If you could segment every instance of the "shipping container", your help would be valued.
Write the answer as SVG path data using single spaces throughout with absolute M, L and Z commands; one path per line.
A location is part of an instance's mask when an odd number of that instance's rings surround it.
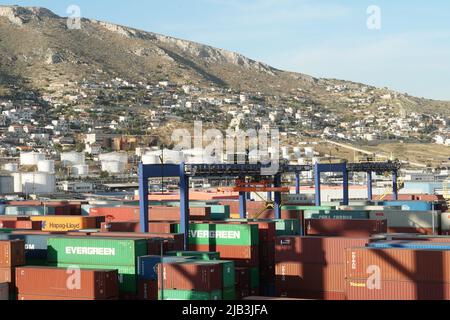
M 9 300 L 9 284 L 7 283 L 1 283 L 0 281 L 0 301 L 5 301 Z
M 218 252 L 212 252 L 192 251 L 172 251 L 165 254 L 168 256 L 177 256 L 181 257 L 186 256 L 195 257 L 196 259 L 205 260 L 220 260 L 220 253 Z
M 209 292 L 190 291 L 184 290 L 167 290 L 161 291 L 161 289 L 158 293 L 158 300 L 185 300 L 208 301 L 213 301 L 222 300 L 222 291 L 220 290 Z
M 158 300 L 158 281 L 154 280 L 149 280 L 139 279 L 138 282 L 138 300 L 148 300 L 153 301 Z
M 258 245 L 259 240 L 258 231 L 258 225 L 224 224 L 195 224 L 191 223 L 189 227 L 189 244 L 194 245 L 206 245 L 235 246 Z
M 441 212 L 423 211 L 412 211 L 390 210 L 386 210 L 384 211 L 372 211 L 370 214 L 370 219 L 387 220 L 388 228 L 395 233 L 399 233 L 403 231 L 414 233 L 423 233 L 424 230 L 431 230 L 431 235 L 434 229 L 436 235 L 438 233 L 441 227 Z
M 372 235 L 382 233 L 387 233 L 387 220 L 350 220 L 328 219 L 305 219 L 306 235 L 324 235 L 329 236 L 352 237 L 369 237 Z
M 428 211 L 437 210 L 434 205 L 433 202 L 427 201 L 380 201 L 376 202 L 377 205 L 388 206 L 401 206 L 402 210 L 409 211 Z
M 346 277 L 350 279 L 368 279 L 374 274 L 378 274 L 381 281 L 405 281 L 428 282 L 450 282 L 450 251 L 428 250 L 400 249 L 351 248 L 346 249 Z
M 0 283 L 7 283 L 14 284 L 15 282 L 15 267 L 10 267 L 8 268 L 0 268 Z
M 208 261 L 202 261 L 197 263 L 208 264 L 219 264 L 222 268 L 222 287 L 224 288 L 228 288 L 233 287 L 234 289 L 235 283 L 235 265 L 234 261 L 229 261 L 225 260 L 215 261 L 212 260 Z
M 68 216 L 34 216 L 30 218 L 33 221 L 40 221 L 42 224 L 42 231 L 70 231 L 84 229 L 97 228 L 97 219 L 94 217 Z
M 355 219 L 356 220 L 360 220 L 369 219 L 369 215 L 370 211 L 358 210 L 331 210 L 315 212 L 316 211 L 310 211 L 306 210 L 304 214 L 305 219 L 334 219 L 351 220 Z
M 48 238 L 48 261 L 55 263 L 71 263 L 83 265 L 100 265 L 123 266 L 136 266 L 137 262 L 137 257 L 147 255 L 147 241 L 143 239 L 97 238 L 71 237 Z
M 354 238 L 332 237 L 310 237 L 291 236 L 287 237 L 277 237 L 275 251 L 275 262 L 299 262 L 307 264 L 346 264 L 345 249 L 347 248 L 358 247 L 365 247 L 369 242 L 369 238 Z
M 222 291 L 222 298 L 223 300 L 227 300 L 229 301 L 236 300 L 236 290 L 234 285 L 231 287 L 227 288 L 223 288 Z
M 175 263 L 159 264 L 157 268 L 157 273 L 161 272 L 162 267 L 163 282 L 158 281 L 159 290 L 163 287 L 168 289 L 187 290 L 193 290 L 203 292 L 209 292 L 222 289 L 222 265 L 212 263 L 188 262 L 181 263 Z
M 41 230 L 41 222 L 37 221 L 22 221 L 18 220 L 20 221 L 0 221 L 0 227 L 3 228 L 15 229 L 30 230 Z
M 276 288 L 286 291 L 296 291 L 294 290 L 313 292 L 345 292 L 345 264 L 330 264 L 326 265 L 316 264 L 308 264 L 296 262 L 284 262 L 276 264 Z
M 5 268 L 12 267 L 21 266 L 25 264 L 25 245 L 24 241 L 20 240 L 0 240 L 0 268 Z
M 62 268 L 72 268 L 75 266 L 84 269 L 107 270 L 117 270 L 118 274 L 119 292 L 119 298 L 122 299 L 120 296 L 122 294 L 133 294 L 137 295 L 138 283 L 137 266 L 107 265 L 91 265 L 75 263 L 49 263 L 48 266 Z
M 365 280 L 360 280 L 348 279 L 346 282 L 346 294 L 348 300 L 401 300 L 450 300 L 450 283 L 428 282 L 396 281 L 381 281 L 377 287 Z
M 138 259 L 138 274 L 140 279 L 147 280 L 157 280 L 161 277 L 157 273 L 157 265 L 161 263 L 165 263 L 184 262 L 191 259 L 195 259 L 192 257 L 183 257 L 163 256 L 165 257 L 157 256 L 139 256 Z
M 117 270 L 94 270 L 71 268 L 73 269 L 46 267 L 22 267 L 16 269 L 16 284 L 19 294 L 32 295 L 57 296 L 77 298 L 104 299 L 118 297 L 118 275 Z
M 243 267 L 259 267 L 259 246 L 242 246 L 220 245 L 190 245 L 188 249 L 195 251 L 215 251 L 220 253 L 221 259 L 232 260 L 235 262 L 236 266 Z

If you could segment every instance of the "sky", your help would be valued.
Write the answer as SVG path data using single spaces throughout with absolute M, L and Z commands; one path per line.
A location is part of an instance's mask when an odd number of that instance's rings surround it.
M 79 6 L 82 17 L 106 21 L 202 43 L 237 52 L 280 69 L 304 73 L 314 76 L 355 81 L 408 93 L 416 96 L 450 101 L 450 1 L 444 0 L 261 0 L 129 0 L 125 1 L 113 0 L 103 1 L 81 0 L 41 0 L 12 2 L 0 0 L 0 4 L 11 4 L 45 7 L 62 16 L 68 16 L 67 8 L 71 5 Z

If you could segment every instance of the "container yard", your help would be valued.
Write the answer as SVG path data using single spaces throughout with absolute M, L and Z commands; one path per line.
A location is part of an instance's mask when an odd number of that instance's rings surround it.
M 450 226 L 447 200 L 440 194 L 400 194 L 395 182 L 392 186 L 392 193 L 382 199 L 376 199 L 368 182 L 366 199 L 349 199 L 348 173 L 357 171 L 392 172 L 395 179 L 400 169 L 400 164 L 389 162 L 328 165 L 282 165 L 277 176 L 261 176 L 260 165 L 231 165 L 141 164 L 139 168 L 139 192 L 134 199 L 90 200 L 3 200 L 0 214 L 0 300 L 173 300 L 228 301 L 245 300 L 450 300 Z M 300 171 L 316 172 L 343 172 L 342 199 L 324 202 L 320 197 L 321 187 L 320 175 L 316 174 L 315 184 L 316 198 L 301 198 Z M 220 178 L 236 185 L 231 192 L 204 190 L 203 201 L 195 198 L 202 191 L 190 192 L 189 180 L 198 177 L 209 179 Z M 148 181 L 162 176 L 166 179 L 179 179 L 179 192 L 149 192 Z M 68 154 L 63 157 L 67 163 L 84 163 L 80 157 Z M 290 188 L 288 181 L 281 178 L 289 175 L 294 176 L 295 189 Z M 30 156 L 22 161 L 42 161 Z M 266 193 L 266 201 L 254 196 Z

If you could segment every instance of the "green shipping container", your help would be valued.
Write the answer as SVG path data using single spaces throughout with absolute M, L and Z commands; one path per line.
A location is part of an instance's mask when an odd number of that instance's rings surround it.
M 194 259 L 207 260 L 205 261 L 212 260 L 220 260 L 220 253 L 218 252 L 210 252 L 190 251 L 170 251 L 172 252 L 167 252 L 166 255 L 170 256 L 187 257 L 185 256 L 196 258 Z
M 202 301 L 222 300 L 222 291 L 204 292 L 189 291 L 179 290 L 165 290 L 161 293 L 161 289 L 158 293 L 158 299 L 161 300 L 199 300 L 197 301 L 204 300 Z
M 214 264 L 220 264 L 222 267 L 222 287 L 231 287 L 235 285 L 235 265 L 234 261 L 222 260 L 218 261 L 205 261 L 197 262 L 203 264 L 207 263 Z
M 189 244 L 212 245 L 227 245 L 242 246 L 259 245 L 258 225 L 210 224 L 190 224 L 189 231 Z M 179 224 L 177 229 L 180 229 Z
M 301 235 L 301 230 L 300 221 L 297 219 L 226 219 L 225 222 L 275 222 L 276 235 L 279 236 Z
M 48 261 L 52 263 L 63 263 L 85 265 L 123 266 L 131 267 L 135 267 L 137 263 L 137 257 L 147 255 L 147 241 L 143 239 L 104 238 L 82 238 L 74 237 L 72 238 L 60 237 L 58 238 L 52 238 L 48 239 Z
M 225 288 L 222 290 L 222 294 L 223 300 L 227 300 L 228 301 L 232 300 L 236 300 L 236 291 L 234 285 L 233 287 Z
M 67 268 L 75 266 L 79 267 L 81 269 L 91 269 L 114 270 L 118 270 L 119 280 L 118 278 L 119 284 L 119 291 L 126 293 L 137 293 L 138 283 L 138 276 L 137 271 L 135 266 L 120 266 L 106 265 L 108 266 L 102 265 L 86 265 L 82 264 L 80 265 L 68 263 L 69 264 L 63 263 L 59 263 L 52 266 L 63 268 Z
M 251 268 L 250 271 L 250 288 L 252 289 L 259 288 L 260 284 L 260 275 L 259 268 Z

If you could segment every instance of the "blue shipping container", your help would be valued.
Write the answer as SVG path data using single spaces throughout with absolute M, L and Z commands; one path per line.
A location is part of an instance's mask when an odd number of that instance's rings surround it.
M 388 241 L 386 242 L 377 242 L 369 244 L 369 248 L 386 249 L 394 249 L 392 248 L 423 250 L 450 250 L 450 243 L 440 243 L 424 242 L 392 241 Z
M 157 264 L 163 263 L 184 262 L 193 258 L 191 257 L 186 257 L 164 256 L 162 260 L 160 256 L 156 256 L 142 256 L 138 257 L 138 277 L 143 280 L 158 280 L 157 269 Z

